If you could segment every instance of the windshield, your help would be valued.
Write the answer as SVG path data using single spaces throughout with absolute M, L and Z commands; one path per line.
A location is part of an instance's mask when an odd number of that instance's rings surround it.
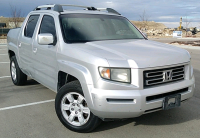
M 144 38 L 140 32 L 129 22 L 126 18 L 118 16 L 104 15 L 83 14 L 66 14 L 64 15 L 60 15 L 60 19 L 61 25 L 62 30 L 65 41 L 69 43 L 86 42 L 93 41 L 112 40 L 133 39 L 144 39 Z

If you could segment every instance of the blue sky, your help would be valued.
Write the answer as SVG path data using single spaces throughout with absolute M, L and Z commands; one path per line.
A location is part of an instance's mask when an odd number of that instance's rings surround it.
M 131 20 L 136 20 L 137 22 L 140 18 L 139 17 L 143 12 L 145 9 L 147 17 L 150 21 L 163 22 L 172 26 L 172 25 L 177 26 L 178 23 L 180 19 L 180 17 L 183 17 L 183 21 L 186 16 L 191 22 L 190 26 L 191 25 L 196 26 L 200 26 L 200 2 L 197 0 L 56 0 L 58 1 L 52 0 L 34 0 L 30 1 L 26 0 L 0 0 L 0 16 L 4 16 L 6 17 L 10 16 L 10 9 L 9 4 L 11 4 L 21 9 L 25 16 L 38 5 L 57 3 L 60 4 L 73 4 L 89 6 L 100 7 L 110 7 L 115 9 L 119 12 L 124 16 Z

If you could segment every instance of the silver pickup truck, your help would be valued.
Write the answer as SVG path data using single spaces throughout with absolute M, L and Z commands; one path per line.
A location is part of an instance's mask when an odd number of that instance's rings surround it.
M 190 55 L 187 51 L 180 48 L 169 45 L 148 40 L 130 21 L 111 8 L 100 8 L 69 5 L 56 5 L 47 5 L 39 6 L 28 14 L 21 28 L 13 29 L 9 31 L 7 41 L 10 60 L 10 69 L 12 81 L 16 85 L 22 85 L 26 84 L 27 76 L 37 81 L 57 93 L 55 101 L 55 109 L 58 117 L 63 124 L 71 130 L 78 132 L 90 132 L 103 121 L 136 117 L 152 112 L 160 110 L 167 110 L 173 108 L 178 107 L 185 101 L 193 96 L 195 85 L 195 79 L 193 75 L 193 69 L 191 65 L 191 59 Z M 82 8 L 85 10 L 63 10 L 63 6 L 72 6 Z

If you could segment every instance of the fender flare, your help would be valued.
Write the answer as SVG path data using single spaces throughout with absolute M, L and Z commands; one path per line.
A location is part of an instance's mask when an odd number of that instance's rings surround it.
M 58 62 L 58 70 L 66 73 L 71 75 L 75 77 L 79 80 L 80 83 L 85 97 L 88 104 L 89 108 L 94 108 L 90 106 L 93 106 L 93 102 L 91 93 L 90 92 L 91 90 L 89 89 L 93 88 L 93 82 L 91 74 L 87 68 L 79 64 L 73 62 L 60 60 Z

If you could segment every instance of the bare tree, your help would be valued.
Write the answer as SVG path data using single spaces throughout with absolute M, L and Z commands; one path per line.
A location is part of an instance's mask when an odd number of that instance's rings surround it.
M 11 22 L 13 23 L 15 28 L 19 27 L 19 24 L 22 20 L 22 14 L 21 9 L 18 9 L 17 7 L 10 4 L 10 12 L 11 16 L 10 21 Z
M 188 29 L 190 22 L 191 24 L 191 20 L 189 20 L 187 16 L 185 16 L 183 21 L 185 22 L 186 34 L 186 36 L 188 36 L 188 32 L 187 27 Z
M 141 29 L 148 29 L 148 22 L 149 24 L 148 20 L 149 22 L 148 14 L 147 16 L 145 9 L 142 14 L 138 16 L 140 17 L 139 21 L 141 21 Z

